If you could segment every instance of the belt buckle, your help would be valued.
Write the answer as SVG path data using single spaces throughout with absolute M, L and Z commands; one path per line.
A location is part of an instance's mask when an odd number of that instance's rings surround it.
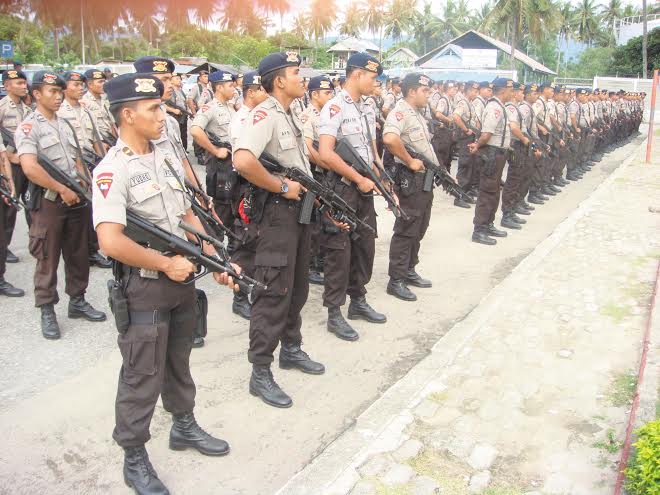
M 141 278 L 157 280 L 159 277 L 159 272 L 156 270 L 141 268 L 139 269 L 139 274 Z

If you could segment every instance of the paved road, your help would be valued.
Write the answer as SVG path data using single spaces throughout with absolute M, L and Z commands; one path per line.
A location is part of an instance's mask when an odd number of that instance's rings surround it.
M 155 414 L 149 447 L 154 463 L 165 482 L 176 494 L 271 494 L 351 424 L 378 396 L 430 352 L 432 345 L 460 320 L 582 201 L 635 148 L 633 143 L 613 153 L 579 183 L 572 184 L 558 197 L 537 210 L 523 230 L 516 232 L 493 248 L 470 243 L 472 210 L 456 209 L 442 192 L 436 193 L 431 226 L 422 247 L 420 273 L 434 281 L 434 288 L 418 292 L 418 303 L 401 302 L 385 294 L 387 255 L 393 219 L 382 203 L 378 204 L 380 238 L 377 242 L 375 274 L 369 288 L 371 305 L 388 314 L 388 325 L 355 324 L 362 338 L 356 343 L 341 342 L 326 332 L 319 287 L 313 287 L 303 314 L 306 351 L 326 364 L 328 372 L 319 378 L 275 369 L 276 380 L 294 397 L 294 408 L 287 410 L 271 409 L 247 394 L 249 367 L 246 358 L 248 325 L 230 312 L 230 294 L 205 280 L 200 284 L 210 295 L 210 322 L 207 346 L 193 352 L 192 365 L 198 387 L 197 414 L 202 425 L 230 442 L 234 451 L 227 459 L 204 459 L 191 453 L 172 453 L 166 448 L 169 419 L 160 408 Z M 0 358 L 4 372 L 0 378 L 0 430 L 5 440 L 0 462 L 0 493 L 123 493 L 120 450 L 111 440 L 114 394 L 120 358 L 114 344 L 116 333 L 111 323 L 93 324 L 66 320 L 64 303 L 57 307 L 64 336 L 59 342 L 46 342 L 40 335 L 32 297 L 19 300 L 0 299 L 0 312 L 5 322 L 0 333 Z M 22 222 L 12 248 L 23 262 L 9 267 L 7 279 L 29 290 L 33 266 L 26 249 L 27 240 Z M 88 298 L 98 307 L 106 307 L 105 281 L 110 273 L 94 268 Z
M 436 344 L 432 352 L 358 419 L 356 425 L 276 495 L 375 495 L 385 493 L 412 495 L 452 494 L 605 495 L 613 492 L 639 361 L 660 255 L 660 223 L 649 207 L 657 206 L 660 180 L 660 155 L 652 166 L 636 161 L 624 169 L 532 253 L 519 268 L 485 299 L 473 313 Z M 654 325 L 636 426 L 655 419 L 660 375 L 659 325 Z

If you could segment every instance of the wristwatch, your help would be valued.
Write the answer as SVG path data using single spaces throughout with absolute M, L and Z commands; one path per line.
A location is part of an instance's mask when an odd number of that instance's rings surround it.
M 286 194 L 289 190 L 288 184 L 282 179 L 280 179 L 281 183 L 280 192 L 280 194 Z

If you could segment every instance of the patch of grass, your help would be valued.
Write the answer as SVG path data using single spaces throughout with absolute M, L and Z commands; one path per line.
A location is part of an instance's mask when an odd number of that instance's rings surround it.
M 470 474 L 468 469 L 464 466 L 460 466 L 443 456 L 432 450 L 424 450 L 415 457 L 409 460 L 408 463 L 417 474 L 431 477 L 437 482 L 440 488 L 440 493 L 444 493 L 454 495 L 468 495 L 466 479 L 464 478 Z
M 653 288 L 653 284 L 650 282 L 637 282 L 629 286 L 624 289 L 623 292 L 638 302 L 648 305 L 650 297 L 652 293 Z
M 375 481 L 376 491 L 376 495 L 410 495 L 410 488 L 406 485 L 388 486 L 379 481 Z
M 599 415 L 594 415 L 593 414 L 592 419 L 599 421 L 605 421 L 607 418 L 603 415 L 597 414 Z
M 439 404 L 441 404 L 446 400 L 448 396 L 448 392 L 444 391 L 440 391 L 442 392 L 435 392 L 426 397 L 430 400 L 435 402 Z
M 625 306 L 617 305 L 613 303 L 609 303 L 601 308 L 601 312 L 604 316 L 608 316 L 615 320 L 616 323 L 620 323 L 627 317 L 631 316 L 631 311 L 629 307 Z
M 595 442 L 592 446 L 599 449 L 604 451 L 610 454 L 615 454 L 619 451 L 623 444 L 623 443 L 616 438 L 616 432 L 612 429 L 608 429 L 606 433 L 606 439 L 601 441 Z
M 631 404 L 634 396 L 637 383 L 637 375 L 632 371 L 618 374 L 612 381 L 608 392 L 607 396 L 612 405 L 619 407 L 625 406 Z
M 486 489 L 481 495 L 524 495 L 525 492 L 519 489 L 514 487 L 502 486 L 494 486 Z

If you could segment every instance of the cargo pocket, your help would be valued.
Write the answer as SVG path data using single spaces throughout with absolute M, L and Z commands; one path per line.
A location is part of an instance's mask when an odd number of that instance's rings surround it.
M 151 376 L 157 373 L 156 357 L 158 330 L 156 325 L 132 325 L 127 332 L 118 336 L 118 343 L 123 360 L 123 365 L 122 380 L 129 384 L 135 384 L 140 380 L 140 376 L 147 375 Z
M 260 288 L 255 290 L 254 295 L 255 300 L 260 296 L 280 297 L 286 295 L 288 291 L 288 283 L 284 275 L 288 262 L 286 254 L 275 253 L 271 251 L 264 251 L 266 252 L 257 253 L 255 257 L 255 278 L 263 283 L 267 286 L 266 290 Z
M 47 229 L 42 227 L 32 227 L 29 232 L 29 242 L 28 246 L 30 254 L 37 260 L 43 260 L 47 259 L 46 238 L 47 240 Z

